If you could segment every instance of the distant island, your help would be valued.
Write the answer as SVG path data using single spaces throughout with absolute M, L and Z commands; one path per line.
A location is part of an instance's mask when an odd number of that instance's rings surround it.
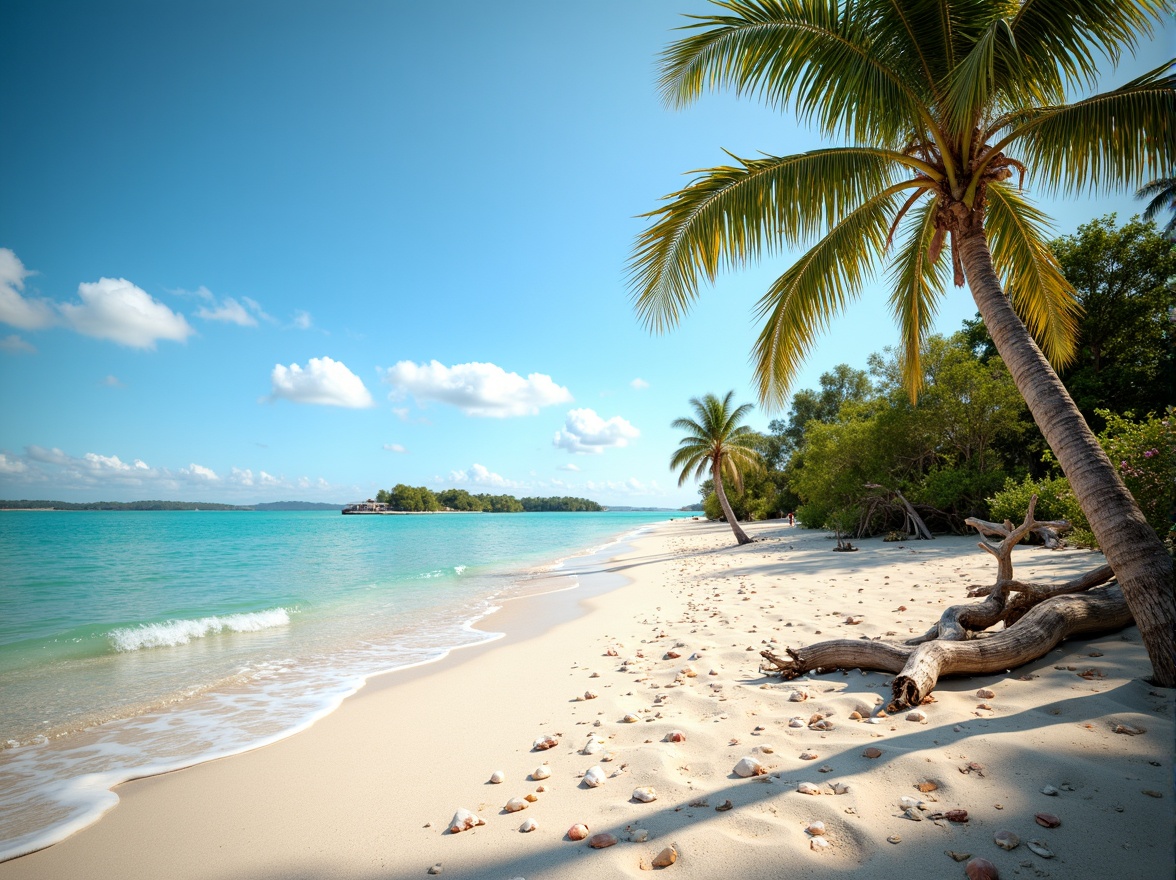
M 607 509 L 592 500 L 573 497 L 526 497 L 521 499 L 508 495 L 472 494 L 462 489 L 448 489 L 436 493 L 425 487 L 413 487 L 398 483 L 392 490 L 379 490 L 375 498 L 355 505 L 350 505 L 343 511 L 357 513 L 453 512 L 514 512 L 561 511 L 565 512 L 602 511 Z
M 79 511 L 89 510 L 122 511 L 312 511 L 322 510 L 338 511 L 343 509 L 344 505 L 311 502 L 293 501 L 272 502 L 241 506 L 209 502 L 199 502 L 148 500 L 127 502 L 99 501 L 95 502 L 68 502 L 52 500 L 0 500 L 0 510 L 46 510 Z

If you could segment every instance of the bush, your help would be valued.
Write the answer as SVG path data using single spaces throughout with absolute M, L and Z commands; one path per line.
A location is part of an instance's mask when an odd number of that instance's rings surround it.
M 1073 532 L 1066 539 L 1080 546 L 1096 546 L 1089 524 L 1065 478 L 1057 477 L 1038 480 L 1026 477 L 1019 483 L 1010 478 L 1006 479 L 1003 488 L 988 500 L 993 520 L 998 521 L 1009 520 L 1015 525 L 1023 521 L 1032 496 L 1036 494 L 1038 498 L 1034 516 L 1039 520 L 1067 520 L 1073 527 Z

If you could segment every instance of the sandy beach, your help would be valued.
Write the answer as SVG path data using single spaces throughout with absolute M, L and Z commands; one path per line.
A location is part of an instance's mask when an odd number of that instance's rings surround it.
M 835 671 L 785 683 L 760 671 L 760 651 L 831 638 L 900 638 L 924 631 L 947 605 L 964 602 L 968 585 L 992 583 L 996 562 L 967 536 L 903 543 L 863 542 L 857 553 L 835 553 L 826 534 L 771 522 L 750 524 L 755 543 L 738 548 L 723 524 L 684 520 L 657 525 L 608 562 L 581 572 L 579 588 L 513 600 L 478 626 L 506 635 L 433 664 L 380 676 L 311 729 L 256 751 L 119 786 L 120 803 L 98 822 L 53 847 L 0 865 L 0 878 L 418 878 L 439 864 L 440 877 L 493 879 L 644 877 L 656 869 L 681 878 L 965 877 L 964 868 L 948 852 L 987 857 L 1004 877 L 1172 877 L 1174 861 L 1173 694 L 1148 685 L 1149 666 L 1136 629 L 1065 643 L 1041 659 L 1007 674 L 941 681 L 921 723 L 896 717 L 865 721 L 889 695 L 889 674 Z M 1103 558 L 1085 551 L 1049 551 L 1024 546 L 1014 552 L 1017 575 L 1046 581 L 1094 568 Z M 597 850 L 566 836 L 575 823 L 619 838 L 617 845 Z M 485 822 L 455 835 L 446 829 L 459 807 Z M 766 774 L 742 779 L 732 771 L 745 756 L 761 762 Z M 966 824 L 931 818 L 948 810 L 967 810 Z M 1022 842 L 1008 852 L 993 841 L 1004 830 Z M 1034 822 L 1036 813 L 1054 813 L 1061 825 L 1049 829 Z M 589 789 L 581 777 L 596 766 L 605 782 Z M 652 863 L 669 846 L 677 861 L 661 870 Z M 509 800 L 535 795 L 518 813 L 503 810 Z M 807 726 L 818 712 L 832 723 L 826 731 Z M 549 735 L 558 745 L 536 752 L 532 743 Z M 1117 724 L 1144 730 L 1133 737 L 1112 732 Z M 654 789 L 650 803 L 632 797 L 641 787 Z M 921 801 L 908 818 L 901 798 Z M 529 775 L 542 764 L 551 774 L 539 781 Z M 818 788 L 817 796 L 797 792 L 803 782 Z

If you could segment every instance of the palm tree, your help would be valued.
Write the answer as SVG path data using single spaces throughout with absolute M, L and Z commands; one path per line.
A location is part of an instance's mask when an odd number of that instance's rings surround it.
M 739 423 L 752 408 L 751 404 L 743 404 L 733 410 L 730 404 L 735 391 L 729 391 L 721 401 L 714 393 L 689 400 L 697 419 L 679 418 L 670 427 L 688 432 L 671 459 L 671 469 L 680 470 L 678 485 L 682 485 L 692 476 L 700 480 L 709 470 L 722 511 L 740 545 L 750 543 L 751 539 L 738 524 L 724 490 L 723 475 L 729 477 L 738 490 L 742 492 L 742 471 L 761 467 L 760 455 L 752 446 L 756 435 L 750 428 Z
M 890 304 L 900 330 L 904 377 L 913 397 L 923 381 L 919 355 L 949 277 L 968 286 L 995 344 L 1068 479 L 1119 581 L 1148 651 L 1157 683 L 1176 687 L 1176 609 L 1172 559 L 1147 523 L 1050 365 L 1072 358 L 1077 309 L 1073 292 L 1048 248 L 1046 218 L 1009 178 L 1032 178 L 1047 192 L 1080 193 L 1099 185 L 1130 189 L 1151 178 L 1171 176 L 1176 157 L 1176 61 L 1111 91 L 1067 103 L 1066 88 L 1091 85 L 1102 59 L 1114 61 L 1174 5 L 1172 0 L 713 0 L 721 14 L 697 17 L 662 55 L 661 91 L 670 105 L 686 105 L 706 89 L 731 86 L 796 114 L 846 144 L 783 157 L 768 155 L 704 170 L 649 215 L 652 224 L 638 237 L 630 270 L 636 310 L 652 331 L 673 327 L 691 306 L 702 280 L 784 247 L 811 246 L 760 298 L 757 314 L 765 322 L 752 354 L 761 403 L 779 407 L 817 334 L 857 296 L 883 256 L 889 254 Z
M 1176 177 L 1166 177 L 1149 182 L 1137 191 L 1136 197 L 1142 199 L 1147 198 L 1151 199 L 1144 212 L 1143 217 L 1145 221 L 1152 221 L 1164 210 L 1170 211 L 1172 215 L 1162 231 L 1170 237 L 1176 237 Z

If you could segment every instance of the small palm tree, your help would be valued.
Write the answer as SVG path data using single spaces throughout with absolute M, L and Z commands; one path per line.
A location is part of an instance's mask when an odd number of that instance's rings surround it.
M 683 485 L 692 476 L 700 480 L 709 470 L 721 508 L 739 544 L 746 544 L 752 541 L 737 522 L 723 487 L 723 475 L 728 476 L 738 490 L 742 492 L 742 472 L 762 467 L 760 455 L 752 445 L 756 436 L 749 427 L 739 424 L 752 408 L 752 404 L 743 404 L 733 410 L 730 405 L 735 391 L 730 391 L 720 400 L 715 394 L 707 394 L 702 399 L 692 398 L 690 402 L 697 419 L 679 418 L 672 423 L 672 428 L 689 432 L 681 441 L 671 460 L 671 469 L 680 471 L 678 486 Z
M 893 313 L 899 326 L 903 373 L 913 397 L 923 380 L 920 356 L 949 277 L 959 286 L 966 281 L 993 341 L 1067 478 L 1121 586 L 1161 685 L 1176 686 L 1176 606 L 1172 559 L 1144 517 L 1050 365 L 1072 359 L 1078 311 L 1075 295 L 1048 246 L 1046 217 L 1010 178 L 1035 179 L 1044 191 L 1079 195 L 1096 187 L 1135 188 L 1176 168 L 1176 60 L 1114 90 L 1069 102 L 1065 91 L 1093 84 L 1104 60 L 1114 62 L 1175 7 L 1175 0 L 713 0 L 719 14 L 697 17 L 663 55 L 661 87 L 668 104 L 685 105 L 710 88 L 729 87 L 782 108 L 789 106 L 828 137 L 849 142 L 783 158 L 769 155 L 703 171 L 649 215 L 652 224 L 638 238 L 631 266 L 636 311 L 653 331 L 674 327 L 717 271 L 792 247 L 809 247 L 767 290 L 757 307 L 764 324 L 752 355 L 762 404 L 780 406 L 815 338 L 857 295 L 887 256 Z
M 1176 237 L 1176 177 L 1159 178 L 1150 182 L 1137 191 L 1136 198 L 1143 199 L 1147 198 L 1151 199 L 1144 212 L 1143 217 L 1145 221 L 1152 221 L 1164 210 L 1170 211 L 1172 215 L 1162 231 L 1170 237 Z

